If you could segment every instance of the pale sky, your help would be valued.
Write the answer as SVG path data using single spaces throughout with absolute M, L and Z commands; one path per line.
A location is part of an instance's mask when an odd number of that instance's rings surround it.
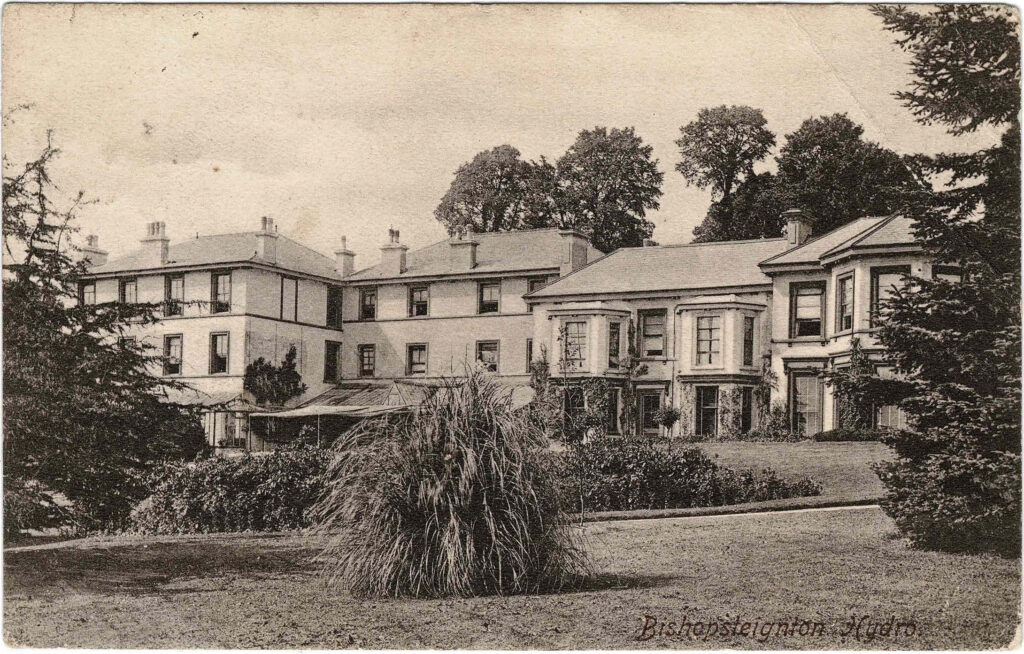
M 63 153 L 54 170 L 55 180 L 70 194 L 80 189 L 98 201 L 81 212 L 82 235 L 94 232 L 113 257 L 136 248 L 147 221 L 164 220 L 173 242 L 203 234 L 256 230 L 261 215 L 273 216 L 281 232 L 330 256 L 345 234 L 361 268 L 376 263 L 389 226 L 399 229 L 404 243 L 416 248 L 446 237 L 432 214 L 458 166 L 482 150 L 508 142 L 529 158 L 560 156 L 583 128 L 632 126 L 653 149 L 665 178 L 660 210 L 650 215 L 661 243 L 689 242 L 710 201 L 710 193 L 688 186 L 674 169 L 679 128 L 706 106 L 745 104 L 762 109 L 780 144 L 805 118 L 844 111 L 866 128 L 866 137 L 901 153 L 971 149 L 990 142 L 992 134 L 953 139 L 940 127 L 920 127 L 891 94 L 909 83 L 907 60 L 865 5 L 458 6 L 84 5 L 6 4 L 3 15 L 3 112 L 22 104 L 3 129 L 3 151 L 12 162 L 24 162 L 39 152 L 49 127 Z

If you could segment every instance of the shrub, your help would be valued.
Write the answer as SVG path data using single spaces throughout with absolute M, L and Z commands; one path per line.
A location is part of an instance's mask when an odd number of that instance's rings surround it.
M 887 432 L 880 430 L 838 428 L 821 432 L 812 436 L 812 440 L 819 442 L 860 441 L 866 442 L 869 441 L 880 441 L 886 436 Z
M 807 477 L 791 483 L 782 480 L 772 469 L 735 471 L 718 466 L 713 460 L 696 448 L 689 448 L 676 452 L 671 452 L 646 439 L 629 441 L 606 439 L 575 446 L 552 464 L 556 469 L 567 504 L 571 501 L 577 510 L 598 511 L 706 507 L 820 494 L 821 486 Z
M 210 458 L 194 462 L 167 464 L 153 476 L 151 495 L 136 506 L 131 515 L 131 531 L 153 534 L 206 533 L 242 531 L 277 531 L 308 527 L 307 511 L 321 493 L 328 457 L 326 451 L 310 447 L 303 448 L 229 458 Z
M 580 578 L 587 563 L 574 531 L 563 516 L 558 491 L 541 461 L 545 437 L 526 411 L 513 411 L 509 389 L 480 371 L 471 371 L 465 380 L 449 380 L 414 413 L 392 415 L 364 422 L 335 441 L 323 499 L 314 507 L 315 532 L 324 536 L 327 542 L 320 558 L 331 579 L 345 584 L 356 596 L 464 596 L 492 593 L 532 592 L 562 587 Z

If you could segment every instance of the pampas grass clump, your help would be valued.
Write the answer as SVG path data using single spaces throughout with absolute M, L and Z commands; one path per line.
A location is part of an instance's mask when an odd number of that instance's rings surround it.
M 431 597 L 538 592 L 561 589 L 580 580 L 588 565 L 577 531 L 566 520 L 555 485 L 540 460 L 543 436 L 522 411 L 513 410 L 510 391 L 485 373 L 473 370 L 466 379 L 448 380 L 415 412 L 368 420 L 337 439 L 323 497 L 311 510 L 315 532 L 326 539 L 320 559 L 330 580 L 343 584 L 356 596 L 389 597 Z

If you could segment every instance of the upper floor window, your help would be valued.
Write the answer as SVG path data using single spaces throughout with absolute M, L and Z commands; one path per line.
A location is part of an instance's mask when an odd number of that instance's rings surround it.
M 373 377 L 375 374 L 375 366 L 376 356 L 375 345 L 369 344 L 358 346 L 359 368 L 359 377 Z
M 608 367 L 614 369 L 618 369 L 620 365 L 621 337 L 621 323 L 617 322 L 610 322 L 609 327 L 608 358 Z
M 885 308 L 885 303 L 901 289 L 905 287 L 906 281 L 910 274 L 910 266 L 888 266 L 886 267 L 875 267 L 871 269 L 871 325 L 875 327 L 881 314 Z
M 338 383 L 341 379 L 341 343 L 332 341 L 325 341 L 324 381 L 330 383 Z
M 295 278 L 282 276 L 281 281 L 280 304 L 281 309 L 280 314 L 280 319 L 288 321 L 297 322 L 298 300 L 298 279 Z
M 229 349 L 229 335 L 226 333 L 217 333 L 210 336 L 210 374 L 226 373 L 228 371 Z
M 587 366 L 587 323 L 582 321 L 574 321 L 564 323 L 563 361 L 567 370 L 585 370 Z
M 95 282 L 84 282 L 80 284 L 79 291 L 79 302 L 83 305 L 92 305 L 96 304 L 96 287 Z
M 178 334 L 176 335 L 167 335 L 164 337 L 163 352 L 164 357 L 163 370 L 163 375 L 180 375 L 182 371 L 182 359 L 183 355 L 182 344 L 182 335 Z
M 409 287 L 408 313 L 410 317 L 428 316 L 429 312 L 429 287 L 425 285 L 418 285 Z
M 660 357 L 665 355 L 666 346 L 665 337 L 666 318 L 667 312 L 663 309 L 658 310 L 647 310 L 638 312 L 640 327 L 641 349 L 641 357 Z
M 337 286 L 328 286 L 327 291 L 326 320 L 326 326 L 341 330 L 343 321 L 342 309 L 343 305 L 342 301 L 343 295 L 342 288 Z
M 411 344 L 407 346 L 407 375 L 425 375 L 427 372 L 427 344 Z
M 951 282 L 960 283 L 963 278 L 963 274 L 962 270 L 959 266 L 943 265 L 932 265 L 932 273 L 933 279 L 939 279 Z M 909 276 L 909 266 L 905 275 Z
M 836 298 L 836 332 L 852 330 L 853 326 L 854 304 L 854 278 L 853 274 L 849 274 L 837 279 Z
M 697 316 L 697 354 L 696 361 L 697 365 L 719 365 L 721 361 L 721 316 Z
M 137 285 L 137 280 L 133 278 L 131 279 L 124 279 L 119 281 L 119 302 L 124 303 L 133 304 L 138 302 Z
M 359 291 L 359 320 L 376 320 L 377 295 L 376 288 L 361 288 Z
M 790 338 L 811 337 L 821 337 L 823 332 L 824 298 L 825 284 L 821 282 L 811 282 L 807 283 L 795 283 L 790 285 Z
M 528 280 L 528 293 L 531 293 L 542 288 L 547 285 L 548 281 L 547 278 L 533 278 Z M 528 305 L 527 308 L 528 312 L 533 312 L 533 305 Z
M 748 316 L 743 316 L 743 339 L 742 362 L 742 366 L 753 366 L 754 358 L 754 347 L 755 321 L 754 317 Z
M 213 273 L 211 277 L 211 313 L 218 313 L 231 311 L 231 272 L 221 272 L 219 273 Z
M 476 359 L 488 372 L 497 372 L 499 363 L 499 341 L 479 341 L 476 345 Z
M 137 338 L 134 336 L 125 336 L 117 338 L 118 345 L 120 348 L 125 349 L 134 350 L 136 346 L 137 342 Z
M 481 282 L 478 288 L 478 314 L 499 313 L 500 289 L 500 282 Z
M 165 278 L 165 312 L 167 316 L 181 315 L 184 298 L 184 275 L 170 275 Z

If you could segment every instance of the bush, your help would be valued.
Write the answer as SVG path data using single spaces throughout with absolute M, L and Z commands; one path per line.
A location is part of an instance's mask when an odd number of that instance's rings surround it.
M 473 370 L 465 380 L 449 380 L 413 414 L 394 414 L 365 422 L 339 437 L 334 446 L 324 497 L 314 508 L 315 531 L 328 539 L 321 558 L 330 577 L 345 584 L 356 596 L 464 596 L 492 593 L 532 592 L 559 588 L 579 579 L 587 564 L 575 532 L 563 516 L 557 489 L 540 461 L 546 437 L 526 411 L 513 411 L 509 390 L 482 372 Z
M 861 442 L 874 441 L 880 441 L 886 436 L 887 432 L 880 430 L 839 428 L 821 432 L 812 436 L 812 440 L 819 442 L 863 441 Z
M 696 448 L 688 448 L 678 452 L 671 452 L 648 440 L 620 440 L 604 439 L 575 446 L 553 463 L 561 482 L 562 493 L 579 511 L 605 511 L 716 506 L 820 494 L 821 486 L 807 477 L 787 483 L 769 468 L 756 473 L 752 470 L 735 471 L 718 466 L 713 460 Z
M 130 531 L 151 534 L 205 533 L 244 531 L 277 531 L 308 527 L 307 512 L 322 490 L 328 457 L 325 449 L 305 448 L 229 458 L 210 458 L 196 462 L 167 464 L 153 475 L 151 495 L 136 506 L 132 513 Z

